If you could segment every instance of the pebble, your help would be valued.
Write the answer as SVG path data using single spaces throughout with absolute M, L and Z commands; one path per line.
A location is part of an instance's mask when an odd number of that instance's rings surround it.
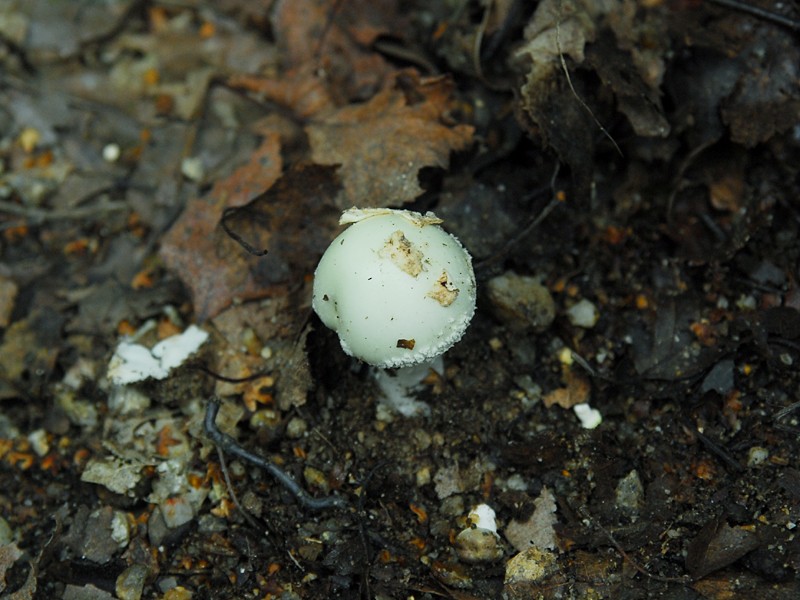
M 764 463 L 768 459 L 769 455 L 769 451 L 765 448 L 758 446 L 752 446 L 748 452 L 748 458 L 747 465 L 750 467 L 758 466 Z
M 134 564 L 127 568 L 117 577 L 115 589 L 117 596 L 120 600 L 140 600 L 148 573 L 148 569 L 144 565 Z
M 583 299 L 570 307 L 566 312 L 567 318 L 573 326 L 589 329 L 595 326 L 599 319 L 599 311 L 595 305 L 587 299 Z
M 47 455 L 50 450 L 47 433 L 44 429 L 36 429 L 28 435 L 28 439 L 34 452 L 40 457 Z
M 110 143 L 105 146 L 104 147 L 102 152 L 103 158 L 106 162 L 113 163 L 119 159 L 121 155 L 121 150 L 119 145 L 114 143 Z
M 202 181 L 205 176 L 205 169 L 202 158 L 198 157 L 185 157 L 181 164 L 181 173 L 189 180 L 196 182 Z
M 308 426 L 305 420 L 299 417 L 292 417 L 288 422 L 286 426 L 286 435 L 291 439 L 300 439 L 307 432 Z
M 489 529 L 485 529 L 477 527 L 471 527 L 460 532 L 455 540 L 455 545 L 456 553 L 462 561 L 470 563 L 493 562 L 499 560 L 504 554 L 499 542 L 499 538 L 497 534 Z
M 511 558 L 506 565 L 503 597 L 512 600 L 539 597 L 542 590 L 540 586 L 544 583 L 544 579 L 552 574 L 556 568 L 556 559 L 554 553 L 534 547 L 530 547 Z
M 176 528 L 189 522 L 194 518 L 194 511 L 189 501 L 182 496 L 178 496 L 168 499 L 160 505 L 162 515 L 165 523 L 168 528 Z
M 640 478 L 636 470 L 632 470 L 618 482 L 615 492 L 615 500 L 617 507 L 627 514 L 636 515 L 644 504 L 644 488 Z
M 493 311 L 497 317 L 515 329 L 532 329 L 539 332 L 545 330 L 554 320 L 556 311 L 555 303 L 547 287 L 541 284 L 538 278 L 518 275 L 511 272 L 490 279 L 487 285 L 487 292 Z
M 581 403 L 573 406 L 573 410 L 580 421 L 581 425 L 584 429 L 594 429 L 602 423 L 602 415 L 598 410 L 593 408 L 587 403 Z

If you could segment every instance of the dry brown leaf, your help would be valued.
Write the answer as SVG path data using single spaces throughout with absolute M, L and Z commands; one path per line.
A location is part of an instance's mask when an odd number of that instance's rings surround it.
M 294 115 L 301 119 L 306 119 L 335 105 L 327 83 L 318 73 L 312 63 L 308 63 L 298 68 L 286 72 L 279 78 L 265 78 L 246 75 L 233 75 L 226 81 L 230 87 L 254 93 L 263 98 L 272 101 L 293 111 Z
M 588 380 L 570 369 L 565 369 L 563 376 L 565 383 L 565 387 L 554 390 L 544 396 L 543 399 L 544 405 L 549 408 L 557 404 L 563 408 L 568 409 L 578 404 L 587 403 L 590 398 L 591 386 Z
M 228 253 L 242 251 L 232 241 L 217 233 L 219 220 L 225 208 L 240 206 L 273 184 L 280 175 L 282 167 L 278 134 L 269 134 L 247 164 L 237 170 L 228 178 L 218 183 L 207 196 L 191 200 L 169 232 L 163 238 L 160 253 L 166 265 L 176 273 L 190 289 L 198 318 L 203 320 L 216 314 L 246 290 L 246 284 L 242 280 L 244 275 L 235 271 L 239 264 L 234 265 Z
M 374 52 L 370 46 L 377 37 L 396 29 L 401 19 L 396 12 L 396 3 L 386 0 L 359 0 L 335 3 L 325 0 L 281 0 L 276 3 L 272 21 L 278 44 L 285 58 L 284 68 L 291 71 L 301 68 L 307 72 L 324 73 L 333 94 L 338 94 L 340 104 L 353 100 L 368 98 L 381 88 L 393 69 L 380 55 Z
M 595 142 L 608 118 L 598 114 L 595 107 L 596 89 L 592 84 L 584 85 L 584 79 L 573 67 L 580 64 L 583 70 L 593 70 L 614 95 L 618 110 L 624 114 L 639 135 L 663 137 L 669 132 L 669 125 L 660 106 L 660 85 L 665 68 L 663 58 L 666 48 L 641 48 L 640 38 L 646 38 L 651 30 L 663 25 L 657 13 L 640 9 L 634 0 L 615 2 L 595 2 L 591 0 L 544 0 L 538 6 L 524 33 L 525 43 L 516 51 L 515 58 L 524 78 L 520 90 L 519 117 L 530 132 L 556 151 L 561 159 L 570 166 L 579 189 L 586 190 L 590 180 Z
M 344 191 L 336 201 L 340 209 L 352 206 L 368 207 L 397 206 L 413 200 L 423 192 L 418 181 L 418 171 L 424 167 L 448 167 L 450 151 L 465 149 L 472 141 L 473 127 L 466 125 L 452 125 L 445 120 L 453 102 L 453 84 L 449 79 L 442 77 L 420 79 L 412 71 L 398 78 L 396 87 L 383 90 L 366 103 L 345 107 L 306 128 L 312 148 L 312 159 L 321 164 L 339 164 Z

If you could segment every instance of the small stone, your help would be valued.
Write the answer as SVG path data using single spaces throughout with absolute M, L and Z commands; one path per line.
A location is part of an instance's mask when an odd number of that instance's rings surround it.
M 130 540 L 130 523 L 126 514 L 120 511 L 115 511 L 111 523 L 111 539 L 118 543 L 120 548 L 125 548 L 128 544 Z
M 464 566 L 459 564 L 440 561 L 435 561 L 431 566 L 431 570 L 440 582 L 449 587 L 459 589 L 468 589 L 473 586 L 473 582 L 467 570 Z
M 64 589 L 62 600 L 114 600 L 114 595 L 90 584 L 83 586 L 79 586 L 68 584 Z
M 505 584 L 521 582 L 523 581 L 530 582 L 534 582 L 539 580 L 545 576 L 555 565 L 555 556 L 553 552 L 542 550 L 533 546 L 519 553 L 510 559 L 506 566 L 505 579 Z
M 62 410 L 72 424 L 90 429 L 94 429 L 98 424 L 99 420 L 98 411 L 94 404 L 84 399 L 80 399 L 76 397 L 76 393 L 72 390 L 64 388 L 57 390 L 56 403 L 58 407 Z
M 102 485 L 111 491 L 118 494 L 126 494 L 138 484 L 141 478 L 141 466 L 124 462 L 120 459 L 108 457 L 97 459 L 91 459 L 81 476 L 81 481 Z
M 176 528 L 189 522 L 194 518 L 194 512 L 190 503 L 182 496 L 173 497 L 168 499 L 160 505 L 161 510 L 166 526 L 170 528 Z
M 36 429 L 28 435 L 28 439 L 34 452 L 40 457 L 44 457 L 50 450 L 47 433 L 44 429 Z
M 417 470 L 416 475 L 416 483 L 417 487 L 421 487 L 426 485 L 430 483 L 432 479 L 432 475 L 431 470 L 429 466 L 424 466 Z
M 595 429 L 602 421 L 602 415 L 598 410 L 593 408 L 587 403 L 581 403 L 573 406 L 573 410 L 580 421 L 583 428 L 586 429 Z
M 456 553 L 462 561 L 471 563 L 492 562 L 499 560 L 504 554 L 499 542 L 499 538 L 497 534 L 491 530 L 475 527 L 471 527 L 460 532 L 456 538 L 455 543 Z
M 327 478 L 323 472 L 313 467 L 306 467 L 304 470 L 304 477 L 308 485 L 314 488 L 320 489 L 326 493 L 330 492 L 330 486 Z
M 113 143 L 109 143 L 103 148 L 102 152 L 103 158 L 106 162 L 113 163 L 119 159 L 121 154 L 121 150 L 118 144 Z
M 579 327 L 588 329 L 594 327 L 599 319 L 599 312 L 596 306 L 590 300 L 583 299 L 570 307 L 566 312 L 568 319 L 572 325 Z
M 485 529 L 497 534 L 496 513 L 488 504 L 481 504 L 472 509 L 467 518 L 470 524 L 479 529 Z
M 202 181 L 205 176 L 205 170 L 202 158 L 198 157 L 185 157 L 181 164 L 181 173 L 189 180 L 196 182 Z
M 618 482 L 615 492 L 616 504 L 623 512 L 632 515 L 637 515 L 644 503 L 644 488 L 640 478 L 636 470 L 632 470 Z
M 511 271 L 490 280 L 487 285 L 488 296 L 491 302 L 494 313 L 511 327 L 517 329 L 532 329 L 537 332 L 545 330 L 555 318 L 555 303 L 549 291 L 537 278 L 526 276 L 519 276 Z
M 181 586 L 178 586 L 169 590 L 163 595 L 162 600 L 191 600 L 192 596 L 192 592 L 189 590 Z
M 286 435 L 291 439 L 300 439 L 307 431 L 308 427 L 306 421 L 299 417 L 292 417 L 288 422 L 286 428 Z
M 123 571 L 118 577 L 116 581 L 116 593 L 119 600 L 138 600 L 141 598 L 145 582 L 148 575 L 148 570 L 144 565 L 134 564 Z
M 748 459 L 747 463 L 749 467 L 758 466 L 762 464 L 768 459 L 769 455 L 769 451 L 765 448 L 758 446 L 753 446 L 748 452 Z

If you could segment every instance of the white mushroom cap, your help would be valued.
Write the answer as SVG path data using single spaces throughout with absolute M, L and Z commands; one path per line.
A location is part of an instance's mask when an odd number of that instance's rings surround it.
M 344 352 L 380 368 L 405 367 L 431 360 L 446 351 L 461 338 L 475 312 L 476 286 L 470 256 L 456 238 L 437 225 L 442 222 L 431 211 L 424 215 L 410 211 L 386 209 L 353 209 L 343 212 L 340 224 L 353 223 L 333 241 L 322 257 L 315 273 L 313 296 L 313 308 L 325 325 L 337 332 Z

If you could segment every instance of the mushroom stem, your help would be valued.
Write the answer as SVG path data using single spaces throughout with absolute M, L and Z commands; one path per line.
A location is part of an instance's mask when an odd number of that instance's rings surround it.
M 379 402 L 394 411 L 406 417 L 430 415 L 430 407 L 426 403 L 415 398 L 413 394 L 421 390 L 424 379 L 433 371 L 443 374 L 444 368 L 444 361 L 440 354 L 431 360 L 414 365 L 390 370 L 378 368 L 373 368 L 373 376 L 383 394 Z

